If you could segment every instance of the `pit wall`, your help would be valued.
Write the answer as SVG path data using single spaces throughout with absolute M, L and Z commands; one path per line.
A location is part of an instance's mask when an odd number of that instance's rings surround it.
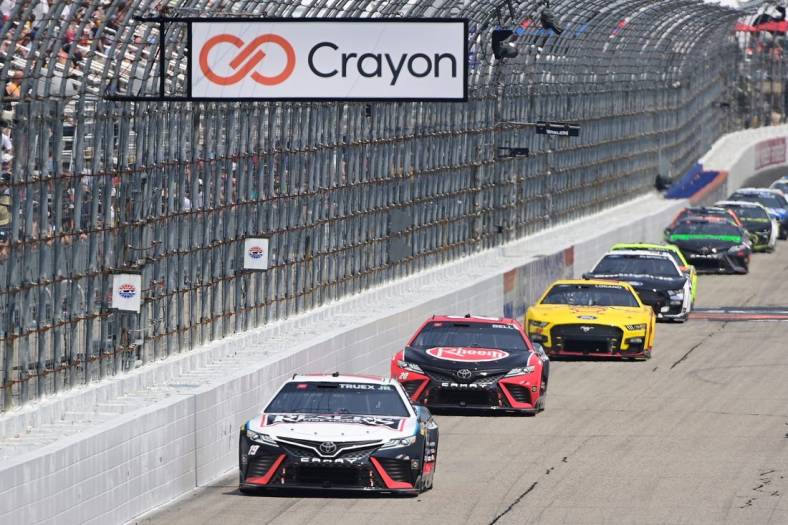
M 137 371 L 132 376 L 65 394 L 23 412 L 0 417 L 0 431 L 24 433 L 24 428 L 58 421 L 64 410 L 89 410 L 97 400 L 140 398 L 142 407 L 0 462 L 0 523 L 95 524 L 124 523 L 211 482 L 237 468 L 237 435 L 241 423 L 257 414 L 276 388 L 294 372 L 329 371 L 387 374 L 389 361 L 421 322 L 434 313 L 522 316 L 525 310 L 554 278 L 581 276 L 616 242 L 658 240 L 665 225 L 686 202 L 649 195 L 590 217 L 416 275 L 299 316 L 225 339 Z M 164 396 L 158 389 L 163 384 L 170 385 Z M 188 378 L 206 378 L 192 386 Z
M 742 186 L 746 180 L 762 172 L 788 165 L 787 147 L 788 125 L 780 125 L 740 131 L 726 135 L 718 140 L 709 152 L 694 165 L 687 174 L 674 184 L 666 193 L 667 198 L 689 199 L 692 204 L 709 204 L 725 198 L 736 189 Z

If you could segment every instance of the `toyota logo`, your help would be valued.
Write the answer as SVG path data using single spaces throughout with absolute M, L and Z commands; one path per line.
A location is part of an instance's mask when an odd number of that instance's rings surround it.
M 337 445 L 333 442 L 324 442 L 319 445 L 319 449 L 322 455 L 330 455 L 335 453 L 337 449 Z
M 456 376 L 461 379 L 468 379 L 472 376 L 472 372 L 470 370 L 466 369 L 461 369 L 456 372 Z
M 230 34 L 220 34 L 208 40 L 200 51 L 199 60 L 200 69 L 211 82 L 223 86 L 233 85 L 238 83 L 248 76 L 257 83 L 267 86 L 273 86 L 281 83 L 288 79 L 295 69 L 296 63 L 295 51 L 291 43 L 280 35 L 272 34 L 261 35 L 245 45 L 244 41 L 238 37 Z M 275 44 L 284 51 L 287 61 L 285 67 L 279 74 L 272 76 L 265 76 L 254 70 L 267 55 L 258 48 L 264 44 Z M 240 50 L 228 65 L 235 72 L 228 76 L 219 75 L 212 69 L 209 63 L 209 56 L 214 48 L 221 44 L 229 44 Z

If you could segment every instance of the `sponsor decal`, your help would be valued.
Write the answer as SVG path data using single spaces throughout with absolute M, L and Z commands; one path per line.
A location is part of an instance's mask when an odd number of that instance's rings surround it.
M 466 100 L 467 25 L 465 20 L 342 20 L 248 20 L 191 22 L 192 46 L 194 51 L 189 53 L 191 68 L 191 97 L 213 99 L 301 99 L 312 100 L 329 99 Z
M 426 353 L 431 356 L 442 360 L 462 362 L 487 362 L 500 360 L 509 356 L 509 353 L 501 350 L 494 349 L 472 348 L 462 347 L 464 348 L 448 347 L 435 347 L 427 350 Z
M 481 384 L 473 383 L 464 383 L 446 382 L 442 382 L 441 385 L 442 388 L 463 389 L 482 389 L 490 386 L 490 383 Z
M 354 465 L 360 462 L 360 458 L 356 457 L 338 458 L 333 458 L 301 457 L 300 460 L 301 463 L 310 464 L 314 464 L 343 465 L 341 464 L 350 465 Z
M 757 144 L 755 148 L 755 169 L 759 170 L 772 165 L 783 164 L 786 162 L 786 137 L 781 137 L 764 141 Z
M 263 257 L 265 253 L 265 251 L 262 247 L 255 245 L 254 245 L 249 248 L 249 256 L 253 259 L 259 259 Z
M 304 414 L 267 414 L 265 417 L 265 424 L 262 426 L 270 426 L 278 424 L 322 423 L 354 424 L 367 426 L 380 427 L 384 427 L 397 430 L 401 430 L 404 426 L 406 420 L 403 418 L 372 416 L 362 416 L 338 414 L 334 415 Z
M 265 238 L 248 238 L 244 240 L 244 270 L 267 270 L 269 262 L 269 240 Z
M 112 302 L 111 307 L 115 309 L 127 311 L 133 311 L 139 313 L 141 305 L 142 287 L 141 275 L 137 274 L 115 274 L 112 278 Z
M 734 235 L 725 235 L 703 234 L 674 234 L 670 236 L 670 241 L 708 240 L 718 240 L 737 243 L 741 243 L 742 239 L 740 236 Z
M 470 370 L 466 369 L 461 369 L 456 372 L 456 376 L 461 379 L 468 379 L 472 376 L 472 372 Z
M 579 314 L 588 315 L 594 315 L 592 314 L 601 315 L 607 311 L 607 307 L 593 306 L 571 305 L 568 307 L 571 312 Z M 614 287 L 617 289 L 621 289 L 621 287 Z M 594 287 L 600 287 L 595 285 Z
M 330 456 L 336 452 L 337 448 L 336 443 L 329 441 L 320 444 L 318 448 L 321 454 Z
M 361 384 L 350 384 L 342 383 L 338 385 L 340 389 L 361 390 L 380 390 L 389 391 L 393 389 L 390 385 Z
M 580 315 L 582 316 L 577 316 L 578 319 L 585 320 L 596 320 L 597 318 L 596 316 L 590 315 Z
M 136 287 L 132 284 L 121 284 L 118 289 L 118 293 L 122 298 L 129 299 L 133 298 L 136 295 L 137 291 Z
M 295 51 L 291 43 L 280 35 L 272 34 L 264 34 L 255 38 L 247 44 L 240 38 L 234 35 L 225 33 L 214 36 L 206 41 L 200 52 L 199 59 L 200 69 L 208 80 L 220 86 L 227 86 L 236 84 L 248 77 L 253 81 L 264 86 L 274 86 L 282 83 L 292 75 L 296 65 Z M 285 54 L 285 62 L 280 72 L 274 75 L 266 76 L 254 69 L 265 59 L 266 55 L 260 48 L 266 44 L 276 45 Z M 215 48 L 222 44 L 228 44 L 238 49 L 238 53 L 228 62 L 226 53 L 218 56 L 218 60 L 225 61 L 227 66 L 233 73 L 223 76 L 215 72 L 210 63 L 211 55 Z

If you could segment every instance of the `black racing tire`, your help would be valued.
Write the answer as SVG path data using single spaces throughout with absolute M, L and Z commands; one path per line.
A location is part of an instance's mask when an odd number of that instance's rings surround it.
M 540 413 L 544 411 L 546 407 L 546 390 L 545 392 L 541 394 L 538 401 L 537 402 L 537 408 Z

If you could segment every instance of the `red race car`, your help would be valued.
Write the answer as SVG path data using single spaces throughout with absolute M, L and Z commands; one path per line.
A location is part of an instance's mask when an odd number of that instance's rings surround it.
M 505 318 L 474 317 L 469 314 L 465 316 L 434 316 L 426 321 L 411 338 L 405 349 L 397 353 L 391 361 L 391 376 L 399 381 L 413 402 L 425 405 L 430 409 L 447 410 L 453 409 L 498 411 L 534 414 L 544 409 L 549 372 L 549 360 L 541 346 L 531 342 L 518 321 Z

